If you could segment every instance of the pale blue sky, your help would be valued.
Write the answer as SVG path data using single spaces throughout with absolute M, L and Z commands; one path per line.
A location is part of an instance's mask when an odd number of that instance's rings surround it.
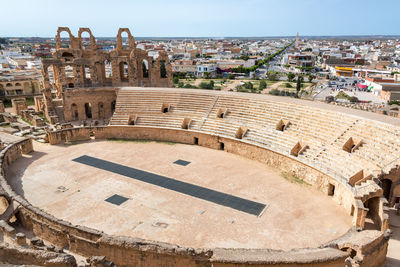
M 202 36 L 220 37 L 227 36 L 294 36 L 298 31 L 302 35 L 400 35 L 400 0 L 242 0 L 107 0 L 70 0 L 66 1 L 54 0 L 0 0 L 0 36 L 30 36 L 51 37 L 55 35 L 58 26 L 69 26 L 75 36 L 79 27 L 90 27 L 94 35 L 100 37 L 104 36 L 109 37 L 115 36 L 119 27 L 129 27 L 134 36 L 142 37 L 149 36 L 169 37 L 176 36 L 185 36 L 189 37 Z

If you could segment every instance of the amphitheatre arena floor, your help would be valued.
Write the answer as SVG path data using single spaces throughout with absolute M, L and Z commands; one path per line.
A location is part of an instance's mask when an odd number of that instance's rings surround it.
M 34 205 L 57 217 L 78 225 L 82 225 L 101 230 L 108 234 L 130 236 L 194 247 L 216 247 L 267 248 L 288 250 L 293 248 L 318 246 L 343 234 L 351 227 L 351 217 L 329 197 L 308 185 L 293 183 L 283 178 L 280 170 L 276 170 L 258 162 L 225 152 L 192 145 L 133 141 L 93 141 L 67 145 L 51 145 L 34 142 L 35 152 L 30 155 L 25 155 L 16 161 L 9 170 L 7 176 L 14 189 Z M 208 188 L 268 205 L 260 217 L 253 215 L 110 172 L 72 161 L 84 155 L 94 157 Z M 118 206 L 104 200 L 115 194 L 127 197 L 127 201 Z M 186 167 L 172 163 L 179 159 L 191 162 Z

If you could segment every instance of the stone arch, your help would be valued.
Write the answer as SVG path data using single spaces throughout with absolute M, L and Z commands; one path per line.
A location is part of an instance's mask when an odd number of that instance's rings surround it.
M 104 104 L 103 102 L 99 102 L 98 105 L 98 118 L 100 119 L 104 119 L 105 117 L 105 113 Z
M 104 62 L 104 78 L 107 79 L 111 79 L 112 77 L 112 64 L 110 60 L 106 59 Z
M 135 42 L 133 36 L 131 34 L 130 30 L 127 28 L 119 28 L 119 30 L 117 36 L 117 50 L 121 50 L 123 49 L 122 40 L 122 33 L 124 32 L 128 35 L 128 39 L 129 49 L 134 49 L 135 47 Z
M 21 86 L 21 83 L 17 82 L 17 84 L 16 82 L 14 86 Z
M 88 102 L 84 104 L 86 118 L 91 119 L 92 119 L 92 108 L 91 103 Z
M 68 80 L 68 78 L 71 79 L 75 78 L 75 67 L 72 65 L 66 65 L 64 68 L 65 76 Z
M 119 64 L 119 70 L 120 78 L 121 82 L 128 82 L 129 78 L 128 80 L 129 74 L 128 76 L 129 72 L 129 67 L 127 62 L 125 61 L 121 61 Z
M 90 29 L 88 28 L 80 28 L 78 32 L 78 38 L 80 42 L 81 49 L 86 49 L 86 46 L 84 46 L 84 42 L 82 38 L 83 33 L 87 33 L 89 36 L 90 42 L 89 40 L 89 45 L 87 47 L 90 49 L 95 49 L 96 47 L 96 42 L 95 38 L 92 33 Z
M 366 228 L 374 228 L 378 229 L 378 228 L 380 225 L 379 206 L 380 201 L 380 197 L 379 196 L 375 196 L 370 198 L 364 202 L 364 207 L 368 209 L 368 211 L 366 217 L 368 219 L 372 220 L 373 224 L 368 226 L 366 221 Z
M 160 78 L 167 78 L 168 76 L 166 66 L 166 64 L 165 60 L 160 60 Z
M 7 87 L 11 87 L 14 86 L 10 83 L 7 83 L 6 86 Z
M 74 83 L 68 83 L 68 88 L 74 88 L 75 87 Z
M 142 72 L 142 78 L 149 78 L 149 63 L 147 59 L 143 59 L 141 64 Z
M 69 36 L 69 48 L 73 47 L 72 46 L 71 43 L 73 39 L 73 36 L 69 28 L 67 27 L 59 27 L 57 31 L 56 40 L 56 49 L 58 49 L 62 48 L 61 41 L 61 33 L 66 31 Z
M 88 87 L 92 85 L 93 72 L 93 68 L 90 66 L 86 64 L 85 63 L 82 67 L 84 83 L 85 88 L 86 87 Z
M 67 51 L 63 52 L 61 56 L 64 60 L 65 62 L 69 62 L 73 61 L 74 57 L 74 55 L 70 52 Z
M 23 84 L 23 88 L 26 93 L 27 91 L 28 93 L 29 89 L 31 89 L 31 84 L 28 82 L 24 82 Z
M 388 179 L 383 179 L 382 182 L 383 196 L 389 201 L 390 201 L 392 185 L 392 180 Z
M 79 119 L 79 114 L 78 107 L 74 102 L 71 106 L 71 118 L 74 122 L 75 121 Z
M 168 78 L 172 77 L 172 71 L 170 63 L 170 61 L 166 52 L 164 51 L 160 51 L 157 60 L 157 64 L 155 64 L 159 67 L 160 77 L 161 78 Z

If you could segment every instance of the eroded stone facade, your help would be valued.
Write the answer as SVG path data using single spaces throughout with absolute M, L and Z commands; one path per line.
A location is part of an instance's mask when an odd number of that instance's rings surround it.
M 65 99 L 66 91 L 76 91 L 82 88 L 91 88 L 95 91 L 97 88 L 131 86 L 152 87 L 172 87 L 172 80 L 171 65 L 168 57 L 166 51 L 159 51 L 158 56 L 156 59 L 148 55 L 146 51 L 136 48 L 135 41 L 128 28 L 120 28 L 117 35 L 117 41 L 116 48 L 111 51 L 106 51 L 96 45 L 96 40 L 89 28 L 80 28 L 76 38 L 67 27 L 59 27 L 56 36 L 56 50 L 53 54 L 53 57 L 42 61 L 43 89 L 44 102 L 46 115 L 50 122 L 55 123 L 64 120 L 68 121 L 71 117 L 68 111 L 64 112 L 64 110 L 70 109 L 71 105 L 75 104 L 79 110 L 87 104 L 93 106 L 100 105 L 100 102 L 113 102 L 115 99 L 110 98 L 94 103 L 79 100 L 86 97 L 83 91 L 79 96 L 80 99 Z M 66 32 L 69 36 L 69 47 L 62 48 L 61 32 Z M 90 43 L 86 46 L 82 37 L 83 32 L 89 34 Z M 126 32 L 128 39 L 128 46 L 124 45 L 121 35 Z M 83 115 L 78 115 L 79 119 L 84 119 Z M 89 115 L 85 119 L 91 119 Z

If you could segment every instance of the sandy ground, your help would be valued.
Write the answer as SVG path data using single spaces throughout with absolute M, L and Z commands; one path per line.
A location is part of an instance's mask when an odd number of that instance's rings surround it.
M 267 248 L 288 250 L 293 248 L 318 246 L 343 234 L 351 227 L 351 218 L 327 196 L 309 186 L 291 183 L 283 178 L 278 171 L 256 162 L 228 153 L 191 145 L 145 142 L 92 141 L 68 146 L 53 146 L 34 142 L 35 153 L 19 159 L 12 165 L 8 173 L 9 179 L 15 189 L 26 197 L 31 203 L 56 216 L 76 224 L 83 225 L 104 231 L 109 234 L 130 236 L 179 244 L 183 246 L 200 247 L 222 247 Z M 72 159 L 83 155 L 87 155 L 162 175 L 269 205 L 260 218 L 259 217 L 132 179 L 72 161 Z M 103 201 L 116 193 L 130 199 L 119 206 Z M 183 167 L 172 163 L 179 159 L 190 161 L 190 165 Z

